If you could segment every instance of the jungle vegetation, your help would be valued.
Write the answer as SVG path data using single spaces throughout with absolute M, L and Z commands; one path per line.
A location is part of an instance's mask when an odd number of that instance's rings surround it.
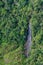
M 43 65 L 43 0 L 0 0 L 0 65 Z M 28 33 L 28 25 L 30 21 L 31 23 L 32 37 L 32 45 L 30 53 L 28 58 L 26 58 L 23 52 L 24 50 L 24 45 L 27 39 Z

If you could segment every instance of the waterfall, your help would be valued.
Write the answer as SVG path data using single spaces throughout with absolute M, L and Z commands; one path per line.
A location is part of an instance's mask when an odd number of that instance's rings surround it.
M 24 53 L 27 58 L 31 49 L 31 23 L 29 21 L 28 29 L 28 33 L 27 40 L 24 46 L 25 50 Z

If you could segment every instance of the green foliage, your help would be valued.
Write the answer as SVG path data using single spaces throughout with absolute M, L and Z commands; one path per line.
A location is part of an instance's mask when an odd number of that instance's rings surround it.
M 22 45 L 25 41 L 24 41 L 26 37 L 27 26 L 29 25 L 27 23 L 28 23 L 28 21 L 26 21 L 28 16 L 27 15 L 26 13 L 28 13 L 26 9 L 27 9 L 27 5 L 25 5 L 25 7 L 22 6 L 21 4 L 22 4 L 23 1 L 19 1 L 17 2 L 16 0 L 12 0 L 10 1 L 10 0 L 6 0 L 5 2 L 4 0 L 0 1 L 1 4 L 0 4 L 0 29 L 1 31 L 0 31 L 0 35 L 2 37 L 0 41 L 2 41 L 2 42 L 0 42 L 0 44 L 3 44 L 3 41 L 4 43 L 9 44 L 10 43 L 11 44 L 11 43 L 15 43 L 16 42 L 18 44 L 20 43 L 22 37 L 22 40 L 23 40 Z M 22 7 L 18 6 L 17 4 L 21 5 Z M 25 15 L 24 14 L 25 13 Z M 22 33 L 22 32 L 24 32 Z M 1 34 L 1 33 L 3 33 Z M 24 1 L 25 2 L 25 1 Z M 21 4 L 20 4 L 21 3 Z M 3 4 L 4 4 L 4 5 Z M 2 5 L 3 5 L 3 6 Z M 20 7 L 20 8 L 19 7 Z M 25 12 L 26 11 L 26 12 Z M 23 39 L 24 39 L 24 40 Z
M 0 0 L 0 65 L 43 65 L 43 0 Z M 26 59 L 23 53 L 23 45 L 25 44 L 27 36 L 28 30 L 28 23 L 31 22 L 32 26 L 31 24 L 32 36 L 32 47 L 30 52 L 30 56 L 27 58 Z
M 29 59 L 28 62 L 30 63 L 29 65 L 43 65 L 43 47 L 42 47 L 43 46 L 43 38 L 42 37 L 43 37 L 43 13 L 42 13 L 43 12 L 43 8 L 42 7 L 43 5 L 42 4 L 43 2 L 42 0 L 41 1 L 40 0 L 34 0 L 33 1 L 31 0 L 30 2 L 31 2 L 31 5 L 33 9 L 33 13 L 32 13 L 32 16 L 30 20 L 32 24 L 32 50 L 31 50 L 31 54 Z M 41 13 L 42 13 L 42 14 Z
M 11 65 L 11 64 L 16 65 L 22 65 L 22 47 L 20 45 L 20 47 L 16 49 L 16 50 L 9 53 L 5 55 L 4 54 L 5 63 L 8 65 L 8 64 Z

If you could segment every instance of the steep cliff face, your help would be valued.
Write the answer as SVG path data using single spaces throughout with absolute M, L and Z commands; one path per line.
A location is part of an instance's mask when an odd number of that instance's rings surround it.
M 25 48 L 25 52 L 24 53 L 27 58 L 31 49 L 31 23 L 29 21 L 28 29 L 28 33 L 27 40 L 24 46 Z

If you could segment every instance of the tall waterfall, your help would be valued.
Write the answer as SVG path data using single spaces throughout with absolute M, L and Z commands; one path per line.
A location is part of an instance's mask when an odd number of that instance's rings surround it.
M 31 49 L 31 23 L 29 21 L 28 29 L 28 33 L 27 40 L 24 46 L 25 50 L 24 53 L 27 58 Z

